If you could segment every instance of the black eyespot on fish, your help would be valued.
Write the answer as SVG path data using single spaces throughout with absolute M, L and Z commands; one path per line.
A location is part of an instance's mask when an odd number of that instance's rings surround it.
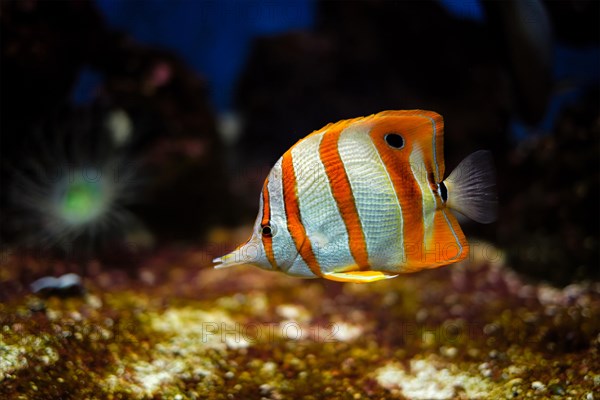
M 387 144 L 391 147 L 395 149 L 400 149 L 405 146 L 404 145 L 404 140 L 402 136 L 396 133 L 389 133 L 384 136 L 384 138 Z
M 266 224 L 268 225 L 263 225 L 261 231 L 263 237 L 272 237 L 273 235 L 273 231 L 270 225 Z
M 441 198 L 444 203 L 447 201 L 448 191 L 447 193 L 447 188 L 444 183 L 445 182 L 442 182 L 438 184 L 439 192 Z

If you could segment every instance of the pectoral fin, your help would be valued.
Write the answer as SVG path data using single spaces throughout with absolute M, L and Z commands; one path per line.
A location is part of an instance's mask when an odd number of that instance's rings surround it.
M 368 283 L 377 281 L 396 277 L 398 275 L 389 274 L 384 272 L 376 271 L 353 271 L 349 272 L 343 272 L 325 273 L 323 277 L 330 280 L 342 282 L 361 283 Z

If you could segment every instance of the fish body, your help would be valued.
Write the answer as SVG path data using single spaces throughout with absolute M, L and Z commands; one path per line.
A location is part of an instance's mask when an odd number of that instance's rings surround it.
M 260 198 L 259 211 L 251 238 L 231 253 L 215 260 L 217 268 L 243 264 L 249 264 L 303 278 L 322 277 L 333 280 L 352 282 L 370 282 L 424 269 L 436 267 L 460 261 L 468 256 L 469 245 L 454 215 L 450 211 L 450 207 L 480 222 L 490 222 L 494 217 L 495 200 L 492 163 L 488 152 L 477 152 L 469 157 L 444 181 L 443 118 L 435 112 L 420 110 L 390 111 L 330 124 L 306 136 L 289 149 L 275 164 L 265 181 Z

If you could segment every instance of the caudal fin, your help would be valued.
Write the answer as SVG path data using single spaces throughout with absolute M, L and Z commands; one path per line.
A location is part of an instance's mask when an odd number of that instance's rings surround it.
M 490 223 L 496 220 L 497 212 L 497 199 L 495 177 L 495 172 L 491 152 L 482 150 L 470 154 L 456 167 L 444 182 L 447 189 L 447 206 L 452 209 L 480 223 Z

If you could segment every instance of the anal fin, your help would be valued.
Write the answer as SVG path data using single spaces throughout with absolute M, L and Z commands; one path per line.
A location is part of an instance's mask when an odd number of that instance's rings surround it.
M 368 283 L 378 281 L 380 280 L 393 278 L 397 276 L 397 274 L 391 274 L 383 272 L 377 271 L 352 271 L 348 272 L 341 272 L 325 273 L 323 277 L 330 280 L 342 282 L 361 283 Z

